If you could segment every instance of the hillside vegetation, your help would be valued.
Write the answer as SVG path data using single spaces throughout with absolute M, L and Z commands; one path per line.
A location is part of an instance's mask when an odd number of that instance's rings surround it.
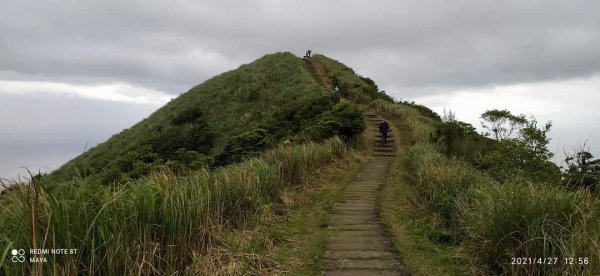
M 349 136 L 360 130 L 337 130 L 344 127 L 335 122 L 327 123 L 335 116 L 345 112 L 356 118 L 359 113 L 345 102 L 341 102 L 318 85 L 304 66 L 304 61 L 289 53 L 278 53 L 265 56 L 251 63 L 208 80 L 176 98 L 144 120 L 85 152 L 64 165 L 52 174 L 57 180 L 67 180 L 75 176 L 101 174 L 102 182 L 106 183 L 131 178 L 138 178 L 164 166 L 177 170 L 189 168 L 195 169 L 226 165 L 234 161 L 239 161 L 244 157 L 275 146 L 282 140 L 303 141 L 328 138 L 336 134 Z
M 439 246 L 449 246 L 467 254 L 451 262 L 462 261 L 465 267 L 474 267 L 478 274 L 541 275 L 595 275 L 600 269 L 600 193 L 596 187 L 599 180 L 598 161 L 585 151 L 577 153 L 567 159 L 569 167 L 561 173 L 560 168 L 551 162 L 547 134 L 552 126 L 551 122 L 542 125 L 533 117 L 512 114 L 506 110 L 490 110 L 481 115 L 489 132 L 487 136 L 477 133 L 471 125 L 455 120 L 452 113 L 441 116 L 425 107 L 409 101 L 393 102 L 372 83 L 369 93 L 353 93 L 364 83 L 370 83 L 369 79 L 352 77 L 355 72 L 339 63 L 322 56 L 318 56 L 332 82 L 339 82 L 346 96 L 389 118 L 398 128 L 398 133 L 404 146 L 398 150 L 398 162 L 404 172 L 389 172 L 407 174 L 409 182 L 408 190 L 403 190 L 395 201 L 410 204 L 413 221 L 408 222 L 419 226 L 417 230 Z M 415 272 L 432 273 L 426 268 L 408 268 Z M 443 276 L 455 268 L 441 269 Z M 391 229 L 391 233 L 399 233 L 398 229 Z M 431 258 L 437 258 L 434 253 L 429 253 Z M 398 225 L 388 220 L 388 225 Z
M 550 125 L 538 127 L 535 119 L 522 121 L 523 127 L 513 137 L 498 141 L 479 135 L 471 125 L 453 120 L 443 121 L 419 112 L 405 103 L 394 103 L 375 101 L 370 105 L 390 118 L 400 128 L 407 156 L 400 155 L 398 162 L 403 164 L 411 185 L 395 200 L 412 204 L 414 220 L 419 220 L 419 231 L 441 246 L 455 246 L 457 251 L 468 253 L 460 261 L 476 266 L 477 274 L 544 275 L 594 275 L 600 268 L 600 192 L 588 186 L 573 186 L 569 170 L 561 180 L 559 168 L 549 161 L 546 133 Z
M 215 250 L 227 244 L 223 239 L 233 230 L 253 227 L 261 216 L 273 214 L 283 202 L 283 194 L 288 190 L 304 186 L 335 162 L 346 158 L 362 144 L 360 137 L 365 125 L 360 109 L 349 101 L 334 95 L 317 84 L 302 60 L 286 52 L 266 56 L 250 64 L 216 77 L 180 96 L 141 122 L 72 160 L 50 176 L 35 176 L 29 185 L 17 185 L 0 198 L 0 247 L 3 251 L 0 273 L 46 275 L 106 274 L 110 275 L 155 274 L 204 274 L 225 273 L 226 268 L 209 263 L 209 255 L 219 258 Z M 12 249 L 25 248 L 77 248 L 77 255 L 64 255 L 48 258 L 47 263 L 21 263 L 5 262 Z M 276 269 L 268 263 L 242 258 L 233 273 L 244 274 L 250 271 Z M 251 250 L 264 250 L 265 245 L 256 244 Z
M 351 68 L 320 54 L 305 61 L 288 53 L 276 53 L 211 79 L 175 99 L 143 121 L 72 160 L 50 176 L 35 176 L 29 185 L 16 186 L 0 198 L 0 274 L 19 275 L 77 275 L 81 274 L 122 275 L 219 275 L 278 274 L 290 271 L 275 259 L 290 259 L 311 264 L 310 271 L 321 271 L 317 264 L 324 237 L 309 239 L 304 226 L 302 244 L 311 243 L 309 256 L 296 250 L 280 250 L 289 245 L 293 231 L 268 237 L 264 218 L 277 217 L 286 222 L 289 192 L 312 188 L 310 184 L 336 164 L 341 164 L 363 153 L 365 124 L 361 111 L 368 109 L 391 121 L 395 141 L 401 145 L 385 185 L 384 191 L 395 191 L 385 195 L 384 223 L 389 226 L 396 248 L 403 249 L 401 233 L 416 233 L 428 243 L 412 246 L 419 254 L 399 250 L 404 258 L 432 258 L 424 262 L 407 261 L 408 269 L 418 275 L 460 273 L 516 275 L 595 275 L 600 269 L 600 193 L 597 188 L 598 162 L 585 153 L 575 154 L 564 172 L 550 162 L 546 135 L 552 124 L 539 126 L 536 120 L 502 110 L 492 110 L 481 115 L 493 133 L 482 136 L 470 125 L 436 113 L 413 102 L 395 102 L 370 79 L 356 74 Z M 77 248 L 78 254 L 53 257 L 41 264 L 6 262 L 10 250 L 21 248 Z M 271 251 L 300 255 L 268 258 Z M 435 264 L 436 269 L 418 269 L 424 263 Z M 340 86 L 340 96 L 329 90 L 336 84 Z M 551 258 L 552 264 L 537 264 L 543 258 Z M 313 217 L 310 226 L 322 227 Z M 494 124 L 509 121 L 510 127 Z M 519 266 L 512 263 L 537 262 Z M 394 204 L 403 204 L 401 212 Z

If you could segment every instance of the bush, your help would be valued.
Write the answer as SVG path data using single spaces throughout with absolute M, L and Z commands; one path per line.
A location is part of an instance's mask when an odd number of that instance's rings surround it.
M 583 266 L 565 265 L 563 257 L 581 256 L 596 260 L 600 257 L 597 246 L 599 241 L 597 217 L 599 209 L 599 204 L 586 193 L 571 193 L 549 185 L 525 183 L 515 181 L 501 185 L 483 185 L 475 187 L 458 201 L 462 225 L 466 235 L 465 244 L 472 254 L 497 274 L 542 275 L 556 273 L 560 274 L 569 272 L 573 275 L 581 275 L 584 270 L 593 271 L 600 266 L 597 262 L 591 266 Z M 559 257 L 558 265 L 524 265 L 520 266 L 510 265 L 510 257 Z
M 343 100 L 333 106 L 332 110 L 325 112 L 319 116 L 316 124 L 308 129 L 308 132 L 312 140 L 319 141 L 338 135 L 345 141 L 349 141 L 353 137 L 363 132 L 366 127 L 362 113 L 357 106 L 347 101 Z
M 482 136 L 477 133 L 472 125 L 458 121 L 449 121 L 440 124 L 433 137 L 433 140 L 442 146 L 443 152 L 449 157 L 456 157 L 461 158 L 475 165 L 480 165 L 481 156 L 493 151 L 496 147 L 496 141 Z
M 315 125 L 320 115 L 331 110 L 338 100 L 331 95 L 324 95 L 322 96 L 310 98 L 295 102 L 275 113 L 273 119 L 261 127 L 268 130 L 276 139 L 280 139 L 284 137 L 295 135 L 307 128 Z
M 213 145 L 216 136 L 208 127 L 205 122 L 194 122 L 196 123 L 182 125 L 178 127 L 171 127 L 166 129 L 161 133 L 150 139 L 149 144 L 151 145 L 153 152 L 157 153 L 162 159 L 176 159 L 177 157 L 176 151 L 181 148 L 205 154 L 209 152 Z
M 192 108 L 188 108 L 184 109 L 179 113 L 175 115 L 171 121 L 174 125 L 179 125 L 193 122 L 202 118 L 203 114 L 202 110 L 198 107 L 190 107 Z
M 266 149 L 273 147 L 274 144 L 269 133 L 265 129 L 259 128 L 258 129 L 252 130 L 233 137 L 222 152 L 217 158 L 217 159 L 221 165 L 240 161 L 246 157 L 255 155 Z
M 363 132 L 365 128 L 365 124 L 362 113 L 357 106 L 345 100 L 336 99 L 333 95 L 325 95 L 319 97 L 311 98 L 292 103 L 274 115 L 274 119 L 269 123 L 252 130 L 233 137 L 227 144 L 224 149 L 216 158 L 218 165 L 224 165 L 234 162 L 239 162 L 245 157 L 254 155 L 277 144 L 284 139 L 299 142 L 322 141 L 338 135 L 347 145 L 357 135 Z

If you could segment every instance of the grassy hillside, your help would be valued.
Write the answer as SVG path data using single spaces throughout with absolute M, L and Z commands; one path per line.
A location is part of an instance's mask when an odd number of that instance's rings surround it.
M 176 98 L 144 120 L 130 128 L 125 130 L 70 161 L 53 173 L 57 179 L 66 180 L 76 175 L 100 174 L 105 182 L 117 181 L 129 178 L 138 178 L 164 166 L 177 170 L 181 167 L 196 169 L 227 164 L 262 150 L 273 147 L 284 139 L 300 140 L 302 135 L 321 139 L 329 137 L 333 130 L 307 128 L 318 124 L 318 117 L 328 111 L 335 113 L 334 107 L 339 101 L 321 87 L 306 69 L 304 60 L 296 57 L 290 53 L 275 53 L 208 80 Z M 343 112 L 343 106 L 338 106 L 338 113 Z
M 408 257 L 430 258 L 435 262 L 448 247 L 454 247 L 459 253 L 444 262 L 461 262 L 467 267 L 474 267 L 475 274 L 526 275 L 594 275 L 600 268 L 600 193 L 591 189 L 574 189 L 557 180 L 554 169 L 542 170 L 528 164 L 541 164 L 542 168 L 556 166 L 549 163 L 545 157 L 537 157 L 518 145 L 520 140 L 493 141 L 472 131 L 470 126 L 461 122 L 451 121 L 443 122 L 423 115 L 427 113 L 406 104 L 375 101 L 370 105 L 392 120 L 398 128 L 404 147 L 399 149 L 395 167 L 388 185 L 400 185 L 400 192 L 388 196 L 388 201 L 408 204 L 399 208 L 390 207 L 385 218 L 393 233 L 406 233 L 406 229 L 417 234 L 417 238 L 425 237 L 438 246 L 424 251 L 425 245 L 411 248 L 399 235 L 397 247 Z M 432 275 L 432 271 L 422 267 L 422 262 L 416 262 L 411 270 L 417 274 Z M 520 163 L 506 162 L 509 158 L 504 150 L 505 144 L 510 146 L 511 159 L 521 159 Z M 438 275 L 446 275 L 454 266 L 450 264 L 446 272 Z M 506 156 L 506 158 L 492 159 L 488 156 Z M 553 264 L 539 264 L 549 261 Z
M 290 245 L 291 231 L 272 239 L 258 225 L 275 216 L 286 222 L 286 202 L 290 201 L 289 192 L 312 189 L 310 183 L 336 164 L 352 159 L 365 126 L 359 107 L 370 109 L 389 119 L 394 128 L 393 136 L 401 144 L 384 188 L 382 216 L 398 249 L 415 275 L 481 274 L 522 275 L 594 275 L 600 268 L 600 192 L 589 187 L 564 185 L 556 166 L 548 162 L 546 133 L 535 124 L 522 137 L 497 141 L 481 136 L 468 124 L 442 118 L 427 108 L 411 102 L 396 102 L 380 91 L 375 83 L 335 60 L 319 55 L 307 61 L 285 52 L 266 56 L 253 63 L 214 78 L 180 96 L 145 120 L 74 159 L 55 173 L 55 178 L 36 177 L 30 185 L 18 185 L 0 198 L 0 274 L 19 275 L 76 275 L 80 274 L 139 275 L 244 275 L 287 271 L 276 260 L 268 258 L 269 251 L 284 254 L 281 259 L 310 261 L 317 258 L 323 239 L 313 238 L 303 229 L 302 248 L 309 248 L 310 256 L 295 250 L 280 250 Z M 52 257 L 44 264 L 7 262 L 10 250 L 21 248 L 76 248 L 79 254 Z M 93 175 L 73 178 L 74 168 L 85 169 Z M 542 260 L 555 264 L 512 264 Z M 332 95 L 330 88 L 339 84 L 341 95 Z M 318 226 L 317 215 L 313 215 L 310 225 Z M 102 185 L 108 179 L 121 185 Z M 59 176 L 69 180 L 56 181 Z
M 410 102 L 392 102 L 367 78 L 354 76 L 353 70 L 324 56 L 316 56 L 331 81 L 339 83 L 346 96 L 375 110 L 393 122 L 403 146 L 398 149 L 397 157 L 386 184 L 384 219 L 396 241 L 396 245 L 415 275 L 462 275 L 466 273 L 512 275 L 596 275 L 600 268 L 600 194 L 594 185 L 569 186 L 569 173 L 560 179 L 558 167 L 549 161 L 551 155 L 547 154 L 547 128 L 531 119 L 516 137 L 499 141 L 480 135 L 468 124 L 439 116 L 426 107 Z M 429 240 L 415 246 L 413 242 L 424 237 Z M 389 202 L 402 202 L 404 206 L 395 206 Z M 450 248 L 455 254 L 447 253 Z M 549 261 L 553 264 L 539 264 Z
M 221 252 L 244 241 L 245 237 L 230 234 L 254 227 L 262 216 L 272 216 L 286 204 L 285 195 L 289 190 L 306 189 L 314 179 L 336 163 L 353 156 L 365 126 L 361 111 L 349 101 L 334 95 L 316 82 L 305 61 L 288 53 L 279 53 L 266 56 L 254 62 L 211 79 L 185 93 L 130 129 L 124 131 L 69 162 L 49 177 L 35 177 L 29 185 L 18 185 L 0 197 L 0 274 L 29 275 L 171 275 L 175 274 L 200 275 L 257 273 L 276 269 L 270 262 L 254 258 L 256 251 L 265 251 L 269 245 L 264 241 L 254 240 L 249 253 Z M 48 257 L 45 263 L 15 263 L 6 258 L 16 248 L 77 248 L 77 254 Z M 230 269 L 224 263 L 242 263 Z

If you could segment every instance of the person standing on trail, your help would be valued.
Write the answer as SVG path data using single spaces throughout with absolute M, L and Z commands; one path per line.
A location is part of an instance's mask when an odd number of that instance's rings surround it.
M 311 57 L 311 54 L 312 52 L 309 48 L 306 53 L 306 57 L 309 58 Z
M 340 93 L 339 92 L 340 89 L 338 84 L 335 84 L 334 89 L 334 91 L 336 95 Z
M 381 133 L 382 139 L 382 143 L 384 146 L 387 142 L 387 137 L 389 129 L 390 128 L 388 123 L 384 120 L 379 125 L 379 132 Z

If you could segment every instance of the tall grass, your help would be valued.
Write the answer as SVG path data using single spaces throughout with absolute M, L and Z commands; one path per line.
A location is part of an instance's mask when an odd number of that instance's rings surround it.
M 438 127 L 438 122 L 423 115 L 417 110 L 408 105 L 375 100 L 369 106 L 394 122 L 399 129 L 393 133 L 401 139 L 402 144 L 410 146 L 407 167 L 411 180 L 414 197 L 411 202 L 418 212 L 432 227 L 425 232 L 429 238 L 437 242 L 453 244 L 462 248 L 481 265 L 481 274 L 532 275 L 593 275 L 600 270 L 600 199 L 586 191 L 572 191 L 547 183 L 535 184 L 516 178 L 502 185 L 485 173 L 476 169 L 470 164 L 457 158 L 448 158 L 430 138 L 431 133 Z M 558 258 L 555 265 L 511 265 L 512 257 L 538 258 L 551 257 Z M 588 264 L 567 264 L 564 259 L 574 258 L 576 263 L 580 257 L 588 259 Z
M 573 192 L 550 184 L 535 184 L 516 179 L 510 182 L 501 184 L 459 159 L 449 159 L 439 151 L 438 147 L 428 143 L 418 143 L 410 149 L 409 164 L 417 197 L 412 202 L 423 209 L 430 222 L 436 226 L 431 232 L 429 237 L 437 241 L 448 242 L 463 246 L 485 269 L 498 274 L 525 275 L 537 275 L 569 273 L 575 275 L 591 275 L 600 269 L 600 201 L 586 191 Z M 552 265 L 511 265 L 512 257 L 539 258 L 557 257 L 557 263 Z M 588 258 L 589 264 L 582 265 L 565 263 L 565 258 L 576 258 L 582 257 Z
M 30 185 L 18 187 L 0 199 L 0 249 L 59 248 L 73 248 L 78 250 L 78 254 L 52 256 L 46 255 L 49 263 L 39 264 L 5 262 L 2 268 L 9 275 L 31 274 L 36 275 L 58 274 L 63 275 L 74 275 L 78 274 L 123 275 L 139 274 L 150 275 L 180 274 L 191 268 L 194 256 L 201 256 L 220 243 L 220 234 L 224 229 L 240 228 L 255 223 L 257 215 L 272 203 L 277 202 L 283 189 L 308 182 L 315 172 L 349 152 L 344 143 L 336 138 L 321 144 L 310 143 L 302 145 L 278 148 L 267 152 L 261 156 L 238 164 L 213 171 L 202 170 L 183 176 L 177 176 L 168 171 L 155 172 L 147 177 L 118 186 L 100 186 L 93 177 L 75 179 L 67 183 L 46 183 L 34 182 Z
M 369 107 L 379 111 L 384 117 L 393 119 L 398 127 L 403 139 L 402 143 L 409 144 L 413 144 L 422 141 L 428 141 L 432 133 L 435 129 L 436 123 L 432 118 L 425 117 L 416 109 L 407 105 L 398 103 L 392 103 L 381 100 L 374 100 L 369 105 Z
M 570 192 L 556 187 L 540 184 L 524 183 L 516 181 L 499 185 L 489 185 L 474 187 L 469 193 L 458 199 L 457 203 L 465 235 L 465 245 L 471 254 L 494 271 L 500 273 L 539 275 L 554 274 L 591 275 L 600 270 L 600 236 L 598 232 L 600 226 L 598 222 L 600 207 L 599 201 L 592 199 L 586 192 Z M 530 257 L 541 258 L 556 257 L 558 262 L 552 265 L 511 265 L 511 257 Z M 572 258 L 587 257 L 590 263 L 585 265 L 565 263 L 564 258 Z

